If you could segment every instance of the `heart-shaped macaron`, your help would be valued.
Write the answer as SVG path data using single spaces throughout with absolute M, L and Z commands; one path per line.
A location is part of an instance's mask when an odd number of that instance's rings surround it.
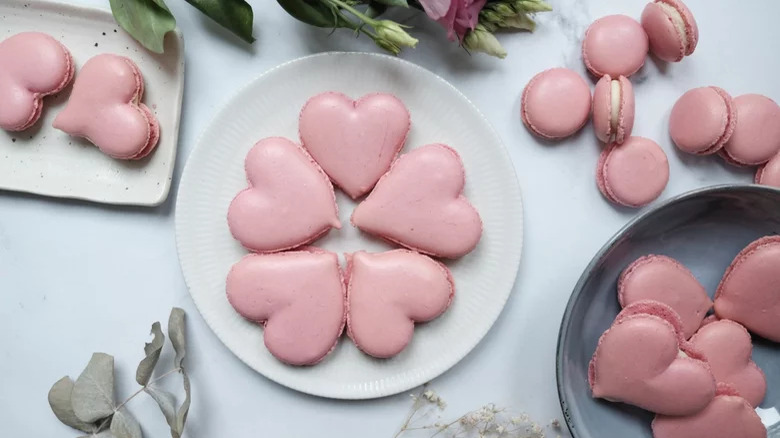
M 631 404 L 653 412 L 668 415 L 691 415 L 705 408 L 713 398 L 716 387 L 714 378 L 707 364 L 696 351 L 692 349 L 675 327 L 681 326 L 678 318 L 669 307 L 657 302 L 641 301 L 628 306 L 618 316 L 612 326 L 601 337 L 590 364 L 589 381 L 594 397 Z
M 248 254 L 231 268 L 226 281 L 227 298 L 235 310 L 243 317 L 264 326 L 264 342 L 270 353 L 283 362 L 293 365 L 313 365 L 322 360 L 335 346 L 343 330 L 345 322 L 345 289 L 337 255 L 313 247 L 304 250 L 273 254 Z
M 70 52 L 60 43 L 49 35 L 38 32 L 24 32 L 12 36 L 0 42 L 0 129 L 12 131 L 19 131 L 27 129 L 39 119 L 43 106 L 42 98 L 60 91 L 67 86 L 74 74 L 74 66 Z
M 726 386 L 719 385 L 717 395 L 709 405 L 699 413 L 689 416 L 656 416 L 652 424 L 653 438 L 767 438 L 767 430 L 762 423 L 761 419 L 747 401 L 738 395 L 736 391 Z
M 331 228 L 341 228 L 333 187 L 325 174 L 302 147 L 280 136 L 262 139 L 251 148 L 245 159 L 245 169 L 250 186 L 237 194 L 228 208 L 228 223 L 231 233 L 245 248 L 262 253 L 275 252 L 293 248 L 312 242 Z
M 301 111 L 299 119 L 299 133 L 303 145 L 336 185 L 354 199 L 370 191 L 379 179 L 389 168 L 404 144 L 410 128 L 410 115 L 404 104 L 395 96 L 385 93 L 368 94 L 355 101 L 341 93 L 328 92 L 317 95 L 308 100 Z
M 697 330 L 713 304 L 704 288 L 688 269 L 679 262 L 669 257 L 661 255 L 648 255 L 638 259 L 626 268 L 621 275 L 618 284 L 618 296 L 621 306 L 626 306 L 635 302 L 645 300 L 653 300 L 661 302 L 669 306 L 678 313 L 682 321 L 684 334 L 686 339 L 690 338 Z
M 767 236 L 754 241 L 739 253 L 727 270 L 718 287 L 715 298 L 715 312 L 719 318 L 732 320 L 738 322 L 755 334 L 776 342 L 780 342 L 780 236 Z
M 353 212 L 351 222 L 362 230 L 422 253 L 448 258 L 455 258 L 465 255 L 475 248 L 482 234 L 482 224 L 479 214 L 463 194 L 465 179 L 464 169 L 460 157 L 454 149 L 442 144 L 430 144 L 416 149 L 399 157 L 388 172 L 381 178 L 372 192 Z
M 451 273 L 444 265 L 426 256 L 407 250 L 395 250 L 382 253 L 357 252 L 348 257 L 347 280 L 348 315 L 347 320 L 348 334 L 360 350 L 369 355 L 380 358 L 389 358 L 401 352 L 412 339 L 415 323 L 429 321 L 439 316 L 449 307 L 455 291 Z
M 140 159 L 148 155 L 156 147 L 160 134 L 158 121 L 148 107 L 141 102 L 144 89 L 143 76 L 135 63 L 127 57 L 110 54 L 100 54 L 88 60 L 82 68 L 75 82 L 66 108 L 58 114 L 53 123 L 53 127 L 72 135 L 86 138 L 106 154 L 116 159 Z
M 690 340 L 694 347 L 704 355 L 708 362 L 717 381 L 731 385 L 753 406 L 757 408 L 763 400 L 767 389 L 766 379 L 762 370 L 751 360 L 752 344 L 750 335 L 746 329 L 738 323 L 728 320 L 719 320 L 703 326 Z

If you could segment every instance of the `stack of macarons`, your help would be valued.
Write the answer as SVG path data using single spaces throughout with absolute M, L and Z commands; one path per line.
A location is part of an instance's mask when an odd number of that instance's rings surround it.
M 780 236 L 767 236 L 752 242 L 736 256 L 720 282 L 713 301 L 691 271 L 678 261 L 663 255 L 650 255 L 639 258 L 625 269 L 618 280 L 618 300 L 623 309 L 600 339 L 589 366 L 589 382 L 594 397 L 635 405 L 656 414 L 652 429 L 655 438 L 686 438 L 697 437 L 720 438 L 766 438 L 767 432 L 754 409 L 762 403 L 767 389 L 766 376 L 751 358 L 752 342 L 750 333 L 780 343 L 780 297 L 775 290 L 780 278 Z
M 586 31 L 582 46 L 583 61 L 588 71 L 598 79 L 591 99 L 590 88 L 584 79 L 572 70 L 560 68 L 545 71 L 533 77 L 524 90 L 521 105 L 522 120 L 534 134 L 546 139 L 558 139 L 573 135 L 585 124 L 592 113 L 595 135 L 604 145 L 597 167 L 597 184 L 604 197 L 615 204 L 631 207 L 641 207 L 655 200 L 663 191 L 669 180 L 669 165 L 665 152 L 654 140 L 631 136 L 634 127 L 635 103 L 633 87 L 628 78 L 642 68 L 649 52 L 664 61 L 676 62 L 693 53 L 698 42 L 698 27 L 689 9 L 679 0 L 655 0 L 647 5 L 640 22 L 625 15 L 611 15 L 596 20 Z

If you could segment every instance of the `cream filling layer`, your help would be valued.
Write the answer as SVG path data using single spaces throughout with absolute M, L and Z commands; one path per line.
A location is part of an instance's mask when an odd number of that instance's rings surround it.
M 677 31 L 681 38 L 683 45 L 684 52 L 687 53 L 689 46 L 688 35 L 687 35 L 685 23 L 683 18 L 679 11 L 673 6 L 663 1 L 656 2 L 672 21 Z

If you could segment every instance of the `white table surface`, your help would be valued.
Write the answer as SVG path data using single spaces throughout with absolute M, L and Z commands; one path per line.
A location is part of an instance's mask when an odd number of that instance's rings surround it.
M 183 1 L 168 1 L 184 34 L 186 50 L 186 86 L 178 157 L 171 197 L 159 209 L 121 208 L 0 192 L 0 413 L 4 436 L 76 436 L 52 416 L 45 398 L 50 385 L 64 374 L 77 377 L 93 351 L 105 351 L 117 357 L 117 392 L 123 397 L 134 391 L 134 374 L 151 322 L 166 321 L 171 306 L 181 306 L 188 314 L 193 403 L 186 435 L 193 438 L 232 437 L 392 437 L 410 406 L 408 394 L 361 402 L 332 401 L 300 394 L 268 381 L 235 358 L 210 331 L 190 301 L 177 261 L 173 228 L 175 192 L 186 158 L 212 115 L 238 88 L 271 67 L 300 56 L 330 50 L 377 51 L 370 41 L 340 30 L 331 35 L 292 20 L 275 2 L 254 0 L 256 44 L 247 46 L 216 26 Z M 569 295 L 583 268 L 604 242 L 637 212 L 615 208 L 603 200 L 595 185 L 594 174 L 599 147 L 589 125 L 573 138 L 558 144 L 540 144 L 525 130 L 518 115 L 520 94 L 527 81 L 540 70 L 563 65 L 584 73 L 579 48 L 584 29 L 595 18 L 617 12 L 639 17 L 646 0 L 558 0 L 555 13 L 540 15 L 537 33 L 500 36 L 509 56 L 503 61 L 480 55 L 471 56 L 445 41 L 439 26 L 416 17 L 408 21 L 422 39 L 417 49 L 405 51 L 402 57 L 434 71 L 455 85 L 483 111 L 505 141 L 518 172 L 525 203 L 525 248 L 517 283 L 502 316 L 482 343 L 465 359 L 431 384 L 449 403 L 446 416 L 454 418 L 489 401 L 529 415 L 542 424 L 561 417 L 555 383 L 555 349 L 560 320 Z M 730 1 L 688 0 L 700 26 L 701 40 L 695 55 L 678 64 L 661 66 L 651 60 L 633 79 L 637 100 L 636 134 L 656 139 L 670 155 L 671 179 L 662 199 L 713 183 L 750 182 L 753 174 L 726 166 L 719 159 L 682 156 L 674 150 L 667 133 L 668 114 L 677 97 L 692 86 L 719 85 L 735 95 L 757 91 L 780 101 L 780 25 L 780 2 L 773 0 Z M 137 417 L 142 417 L 147 438 L 167 436 L 166 425 L 150 399 L 138 399 L 129 406 Z M 73 0 L 86 5 L 107 7 L 107 0 Z

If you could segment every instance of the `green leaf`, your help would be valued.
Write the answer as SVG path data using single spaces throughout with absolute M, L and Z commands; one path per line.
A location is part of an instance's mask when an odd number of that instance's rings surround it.
M 159 322 L 155 322 L 152 326 L 151 331 L 154 337 L 151 343 L 145 343 L 144 350 L 146 355 L 139 364 L 136 373 L 136 379 L 137 383 L 143 386 L 146 386 L 150 379 L 154 369 L 158 361 L 165 341 L 165 337 L 162 332 L 161 327 Z
M 170 314 L 168 324 L 168 334 L 175 351 L 174 366 L 181 369 L 183 360 L 186 354 L 185 319 L 185 313 L 183 309 L 179 308 L 173 308 Z
M 70 377 L 65 376 L 54 384 L 50 390 L 48 396 L 48 400 L 52 410 L 56 416 L 63 424 L 87 433 L 93 433 L 97 428 L 94 424 L 82 421 L 76 416 L 72 406 L 71 397 L 73 391 L 74 383 Z
M 115 438 L 114 434 L 112 434 L 110 430 L 106 430 L 94 435 L 82 436 L 78 438 Z
M 387 6 L 391 6 L 404 7 L 408 8 L 409 6 L 407 2 L 407 0 L 372 0 L 378 3 L 383 4 Z
M 312 2 L 305 0 L 276 0 L 287 13 L 300 21 L 313 26 L 327 28 L 344 27 L 339 18 L 332 9 L 325 4 L 318 1 Z
M 194 6 L 204 14 L 248 43 L 253 43 L 255 39 L 252 34 L 253 28 L 253 11 L 251 6 L 244 0 L 185 0 L 190 4 Z
M 110 431 L 117 438 L 141 438 L 143 437 L 140 426 L 133 416 L 126 409 L 120 410 L 115 413 L 111 422 Z
M 184 389 L 185 393 L 185 399 L 179 409 L 177 413 L 176 422 L 176 432 L 178 432 L 178 435 L 173 435 L 173 438 L 179 438 L 183 433 L 191 401 L 191 393 L 190 382 L 188 376 L 184 370 L 182 370 L 183 384 Z
M 163 0 L 109 0 L 113 16 L 119 25 L 146 48 L 157 53 L 164 53 L 164 38 L 167 33 L 174 30 L 176 26 L 176 20 L 168 9 Z
M 377 1 L 371 1 L 369 4 L 367 9 L 365 13 L 367 17 L 374 18 L 381 16 L 387 9 L 387 5 L 381 3 Z
M 180 435 L 176 427 L 176 415 L 175 398 L 171 393 L 153 386 L 148 386 L 143 390 L 154 399 L 164 416 L 171 430 L 172 438 L 178 438 Z
M 114 358 L 104 353 L 94 353 L 87 366 L 75 382 L 72 392 L 71 399 L 74 412 L 78 419 L 85 422 L 93 422 L 107 417 L 114 412 Z

